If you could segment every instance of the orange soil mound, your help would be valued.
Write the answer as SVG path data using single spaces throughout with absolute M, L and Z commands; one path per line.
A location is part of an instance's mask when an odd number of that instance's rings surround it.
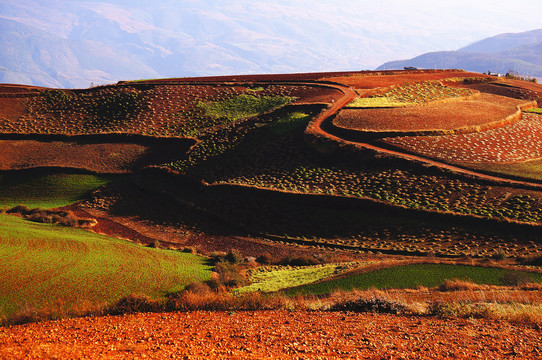
M 339 83 L 358 89 L 370 89 L 417 82 L 435 80 L 442 80 L 450 78 L 470 78 L 474 77 L 479 78 L 491 78 L 489 76 L 477 73 L 450 70 L 448 71 L 415 71 L 393 72 L 389 73 L 385 72 L 364 74 L 364 73 L 353 74 L 350 76 L 338 76 L 320 79 L 323 81 L 331 81 Z
M 542 359 L 540 345 L 540 331 L 532 327 L 479 319 L 445 319 L 375 314 L 269 311 L 243 312 L 200 312 L 144 314 L 63 320 L 0 328 L 0 358 L 11 359 L 34 358 L 139 358 L 232 359 L 248 358 L 257 359 L 292 359 L 397 358 L 444 359 L 449 358 L 470 359 L 477 358 L 506 359 L 510 358 L 527 359 Z
M 334 126 L 351 130 L 372 131 L 411 131 L 434 130 L 451 130 L 466 127 L 480 125 L 502 120 L 518 111 L 517 106 L 523 103 L 523 101 L 489 94 L 483 94 L 477 99 L 452 102 L 432 103 L 425 105 L 401 108 L 365 109 L 343 109 L 333 121 Z

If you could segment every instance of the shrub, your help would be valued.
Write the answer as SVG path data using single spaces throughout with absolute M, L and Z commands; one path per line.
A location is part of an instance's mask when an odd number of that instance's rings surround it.
M 239 263 L 243 260 L 242 256 L 239 251 L 235 249 L 232 249 L 226 254 L 225 259 L 225 260 L 231 263 Z
M 186 246 L 188 247 L 184 247 L 182 250 L 183 253 L 188 253 L 195 254 L 197 253 L 197 249 L 195 247 L 191 246 Z
M 6 211 L 5 213 L 17 215 L 17 214 L 30 221 L 51 224 L 58 224 L 70 227 L 90 227 L 98 223 L 95 219 L 80 219 L 71 212 L 70 211 L 54 210 L 47 210 L 38 208 L 30 209 L 26 206 L 22 205 L 18 205 Z
M 471 304 L 452 301 L 448 302 L 437 301 L 429 304 L 426 314 L 443 318 L 456 317 L 489 318 L 494 318 L 494 312 L 487 304 Z
M 161 304 L 157 300 L 153 300 L 148 297 L 144 295 L 131 294 L 122 298 L 117 302 L 108 308 L 105 312 L 111 315 L 116 315 L 133 313 L 142 312 L 149 312 L 158 311 L 162 309 Z
M 71 96 L 62 90 L 47 90 L 42 93 L 45 102 L 53 109 L 60 109 L 64 107 Z
M 376 297 L 368 299 L 361 299 L 349 300 L 344 302 L 340 302 L 330 306 L 329 311 L 339 311 L 362 312 L 369 312 L 393 314 L 405 313 L 408 309 L 406 305 L 398 302 L 380 298 Z
M 520 286 L 534 282 L 533 281 L 533 280 L 527 273 L 521 272 L 511 271 L 509 271 L 504 274 L 502 278 L 500 279 L 503 285 L 512 286 Z
M 538 266 L 542 266 L 542 256 L 540 256 L 536 257 L 527 259 L 524 261 L 523 262 L 524 265 Z
M 260 310 L 283 309 L 287 307 L 290 300 L 282 296 L 275 294 L 269 296 L 261 293 L 250 293 L 238 295 L 222 291 L 214 291 L 207 284 L 195 283 L 187 286 L 183 291 L 170 295 L 165 302 L 165 311 L 186 311 L 205 310 L 209 311 L 213 310 L 218 311 L 249 310 Z
M 89 108 L 89 112 L 102 120 L 112 120 L 125 119 L 132 116 L 136 116 L 142 109 L 141 98 L 141 94 L 136 91 L 129 91 L 125 92 L 119 92 L 110 94 L 101 101 L 97 102 Z
M 160 243 L 159 240 L 154 240 L 153 242 L 148 245 L 148 247 L 157 249 L 161 249 L 162 248 Z
M 438 290 L 443 291 L 455 291 L 476 290 L 480 290 L 484 288 L 484 286 L 474 283 L 468 279 L 468 281 L 459 279 L 453 279 L 449 280 L 445 280 L 438 288 Z
M 25 215 L 29 214 L 31 210 L 26 206 L 24 205 L 18 205 L 6 211 L 7 214 L 16 214 Z
M 212 277 L 209 283 L 211 287 L 216 289 L 222 286 L 229 288 L 235 287 L 242 286 L 246 284 L 246 280 L 241 273 L 242 269 L 238 264 L 226 262 L 220 262 L 216 264 L 214 271 L 216 275 Z
M 507 257 L 507 255 L 505 251 L 500 249 L 496 251 L 491 257 L 496 260 L 505 260 Z
M 264 253 L 256 258 L 256 262 L 261 263 L 259 264 L 266 265 L 271 264 L 275 261 L 274 260 L 273 256 L 269 253 Z

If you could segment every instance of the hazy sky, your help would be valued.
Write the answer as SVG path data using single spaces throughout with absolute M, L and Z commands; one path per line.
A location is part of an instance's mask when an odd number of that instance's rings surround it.
M 238 73 L 266 73 L 374 69 L 385 62 L 411 58 L 427 52 L 458 49 L 488 37 L 509 32 L 522 32 L 542 28 L 542 1 L 536 0 L 386 0 L 382 1 L 352 0 L 137 0 L 0 0 L 0 18 L 42 31 L 42 42 L 16 34 L 10 48 L 0 52 L 0 66 L 20 74 L 43 71 L 51 78 L 57 72 L 98 82 L 118 79 L 179 75 L 212 75 Z M 15 61 L 16 56 L 34 61 L 35 70 L 30 70 L 29 64 Z M 5 38 L 3 46 L 11 39 Z

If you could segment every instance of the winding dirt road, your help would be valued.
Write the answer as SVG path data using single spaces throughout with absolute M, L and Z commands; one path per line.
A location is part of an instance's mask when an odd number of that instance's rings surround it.
M 323 134 L 329 139 L 341 144 L 354 146 L 413 161 L 423 163 L 466 175 L 494 182 L 501 183 L 505 185 L 520 186 L 538 190 L 542 190 L 542 183 L 530 181 L 517 180 L 499 176 L 491 175 L 469 169 L 413 154 L 381 147 L 373 144 L 351 141 L 338 136 L 331 131 L 332 126 L 328 126 L 334 116 L 345 106 L 357 97 L 357 93 L 353 89 L 339 84 L 335 85 L 321 83 L 320 85 L 331 87 L 340 91 L 345 95 L 342 98 L 335 102 L 327 110 L 323 112 L 311 123 L 314 129 L 308 131 L 315 135 Z

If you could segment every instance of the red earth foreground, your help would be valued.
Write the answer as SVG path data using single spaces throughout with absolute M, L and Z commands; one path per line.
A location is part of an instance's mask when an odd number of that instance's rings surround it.
M 119 316 L 72 319 L 0 328 L 0 359 L 40 358 L 55 359 L 83 358 L 88 359 L 164 359 L 168 358 L 191 359 L 426 359 L 542 359 L 540 344 L 540 330 L 526 325 L 519 325 L 483 319 L 447 319 L 376 314 L 363 314 L 336 312 L 273 311 L 203 312 L 138 314 Z

